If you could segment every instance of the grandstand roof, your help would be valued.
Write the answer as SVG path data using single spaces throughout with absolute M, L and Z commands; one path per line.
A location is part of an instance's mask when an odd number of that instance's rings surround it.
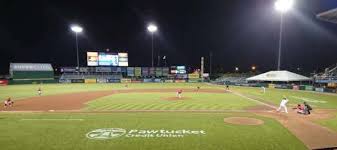
M 307 81 L 312 80 L 309 78 L 292 72 L 286 71 L 271 71 L 255 76 L 245 79 L 248 81 L 278 81 L 282 82 L 299 81 Z
M 329 10 L 321 13 L 317 15 L 317 18 L 322 20 L 325 21 L 337 24 L 337 8 L 334 9 L 330 10 Z

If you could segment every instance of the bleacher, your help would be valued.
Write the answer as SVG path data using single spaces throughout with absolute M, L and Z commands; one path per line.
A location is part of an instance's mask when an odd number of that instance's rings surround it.
M 246 78 L 247 80 L 247 78 L 252 76 L 252 74 L 248 73 L 228 73 L 230 74 L 225 74 L 222 76 L 214 80 L 213 83 L 220 84 L 234 85 L 238 85 L 247 84 Z
M 326 68 L 324 72 L 320 73 L 314 75 L 315 81 L 317 83 L 337 83 L 337 64 L 331 66 L 327 68 Z

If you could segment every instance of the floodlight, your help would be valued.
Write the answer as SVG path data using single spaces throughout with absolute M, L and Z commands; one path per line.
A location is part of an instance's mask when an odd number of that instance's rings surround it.
M 150 24 L 147 28 L 149 32 L 153 33 L 157 31 L 157 29 L 158 29 L 156 25 Z
M 73 25 L 72 27 L 71 25 L 71 30 L 76 33 L 79 33 L 83 31 L 83 28 L 77 25 Z
M 293 7 L 294 1 L 295 0 L 277 0 L 275 3 L 275 8 L 276 10 L 282 12 L 280 13 L 284 13 L 288 11 Z

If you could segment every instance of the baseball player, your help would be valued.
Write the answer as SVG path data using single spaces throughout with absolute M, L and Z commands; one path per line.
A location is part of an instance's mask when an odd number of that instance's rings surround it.
M 42 90 L 40 86 L 38 89 L 38 95 L 41 96 L 42 94 Z
M 266 88 L 263 86 L 261 87 L 262 89 L 263 94 L 267 93 L 266 92 Z
M 177 96 L 180 100 L 181 97 L 182 91 L 180 88 L 177 92 Z
M 287 104 L 289 100 L 285 97 L 283 97 L 283 99 L 281 101 L 279 108 L 277 110 L 278 112 L 283 108 L 286 114 L 287 113 L 288 113 L 286 105 Z
M 226 84 L 226 90 L 229 90 L 229 85 Z
M 11 99 L 10 96 L 8 99 L 4 101 L 4 105 L 5 109 L 7 107 L 12 107 L 14 103 Z

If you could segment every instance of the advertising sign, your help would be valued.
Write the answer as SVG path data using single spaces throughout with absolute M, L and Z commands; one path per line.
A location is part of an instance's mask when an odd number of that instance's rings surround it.
M 80 67 L 79 71 L 82 72 L 88 72 L 89 68 L 88 70 L 88 67 Z
M 155 76 L 155 67 L 150 67 L 149 72 L 150 77 L 151 76 Z
M 63 67 L 59 70 L 62 72 L 76 72 L 76 68 L 74 67 Z
M 157 77 L 162 76 L 163 72 L 162 73 L 162 68 L 160 67 L 156 67 L 155 72 L 155 73 Z
M 186 67 L 184 66 L 178 66 L 176 67 L 177 71 L 177 74 L 186 74 Z
M 8 80 L 0 80 L 0 86 L 8 85 Z
M 118 66 L 128 66 L 128 53 L 118 53 Z
M 141 67 L 135 67 L 134 74 L 135 72 L 135 76 L 139 77 L 143 74 L 142 73 Z
M 141 72 L 142 70 L 142 76 L 149 76 L 149 68 L 147 67 L 142 67 Z
M 193 74 L 188 74 L 188 78 L 191 79 L 196 79 L 200 78 L 200 77 L 199 73 L 191 73 Z
M 87 65 L 90 66 L 98 66 L 98 52 L 87 52 Z
M 71 79 L 71 83 L 84 83 L 84 79 Z
M 96 72 L 112 72 L 111 68 L 109 67 L 96 67 Z
M 133 77 L 131 76 L 135 76 L 134 71 L 134 67 L 127 67 L 127 75 Z
M 108 79 L 107 82 L 110 83 L 120 83 L 122 81 L 119 79 Z
M 163 76 L 168 76 L 169 72 L 169 68 L 167 67 L 165 67 L 161 70 L 163 70 L 162 73 L 163 71 Z

